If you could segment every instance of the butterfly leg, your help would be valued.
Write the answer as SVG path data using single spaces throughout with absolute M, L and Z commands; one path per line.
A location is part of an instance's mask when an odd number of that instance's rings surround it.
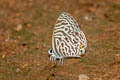
M 52 61 L 54 61 L 54 57 L 52 57 Z
M 54 57 L 54 60 L 56 64 L 56 57 Z
M 59 58 L 60 60 L 59 59 L 59 64 L 62 63 L 63 65 L 63 58 Z
M 55 61 L 56 63 L 56 57 L 52 56 L 50 56 L 50 61 Z
M 60 57 L 59 64 L 61 63 L 61 59 Z
M 50 62 L 52 60 L 52 56 L 50 56 Z
M 54 57 L 52 56 L 50 56 L 50 61 L 53 61 Z

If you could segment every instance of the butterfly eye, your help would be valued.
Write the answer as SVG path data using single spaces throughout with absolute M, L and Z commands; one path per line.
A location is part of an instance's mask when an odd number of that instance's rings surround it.
M 52 50 L 50 50 L 50 53 L 52 53 Z

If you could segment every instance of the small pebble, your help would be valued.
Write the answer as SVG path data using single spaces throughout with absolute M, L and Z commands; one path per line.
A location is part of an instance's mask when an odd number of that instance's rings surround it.
M 79 76 L 79 80 L 89 80 L 89 77 L 87 75 L 81 74 Z
M 18 24 L 15 30 L 17 31 L 21 31 L 23 27 L 20 23 L 19 26 Z

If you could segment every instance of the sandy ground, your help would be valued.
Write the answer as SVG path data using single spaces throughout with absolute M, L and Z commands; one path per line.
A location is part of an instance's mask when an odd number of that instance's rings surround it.
M 120 0 L 58 0 L 60 1 L 54 0 L 0 0 L 0 80 L 78 80 L 81 75 L 87 76 L 90 80 L 120 80 Z M 63 65 L 54 63 L 49 61 L 49 56 L 47 50 L 51 48 L 51 39 L 54 26 L 55 23 L 57 19 L 61 12 L 63 12 L 64 11 L 70 13 L 77 21 L 80 27 L 84 32 L 87 38 L 88 44 L 87 51 L 85 56 L 79 59 L 74 58 L 72 59 L 64 59 L 64 63 Z

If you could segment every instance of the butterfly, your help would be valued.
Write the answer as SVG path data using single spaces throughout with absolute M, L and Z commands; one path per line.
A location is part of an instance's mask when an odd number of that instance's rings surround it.
M 85 35 L 78 25 L 78 24 L 74 18 L 68 13 L 64 12 L 62 12 L 58 18 L 55 25 L 53 32 L 52 39 L 52 49 L 48 50 L 48 52 L 50 55 L 50 61 L 56 61 L 56 59 L 59 59 L 59 63 L 61 63 L 62 62 L 63 64 L 63 59 L 66 57 L 81 57 L 81 55 L 85 54 L 85 52 L 87 45 L 87 41 Z

